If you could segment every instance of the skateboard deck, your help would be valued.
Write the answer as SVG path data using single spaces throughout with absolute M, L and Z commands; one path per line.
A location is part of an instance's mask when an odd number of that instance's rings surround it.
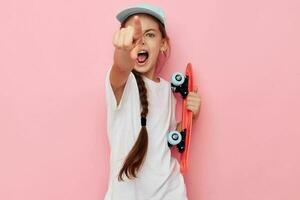
M 176 93 L 176 92 L 180 93 L 183 99 L 182 104 L 182 123 L 181 127 L 182 131 L 180 133 L 177 131 L 172 131 L 169 133 L 168 140 L 171 144 L 168 146 L 176 145 L 180 154 L 181 152 L 180 159 L 180 170 L 183 174 L 187 171 L 188 165 L 190 145 L 191 138 L 192 124 L 192 119 L 193 115 L 192 111 L 191 111 L 186 108 L 187 100 L 187 96 L 189 92 L 193 91 L 193 79 L 192 64 L 188 63 L 184 74 L 178 72 L 173 74 L 171 82 L 171 86 L 172 90 Z
M 185 97 L 182 102 L 182 128 L 183 130 L 186 129 L 185 144 L 185 151 L 182 153 L 180 163 L 180 169 L 182 173 L 185 173 L 187 169 L 188 165 L 189 153 L 190 148 L 190 144 L 192 125 L 192 118 L 193 114 L 192 111 L 188 110 L 186 107 L 187 100 Z M 185 74 L 188 79 L 188 89 L 187 87 L 188 93 L 192 91 L 193 91 L 193 82 L 192 65 L 189 63 L 186 68 Z

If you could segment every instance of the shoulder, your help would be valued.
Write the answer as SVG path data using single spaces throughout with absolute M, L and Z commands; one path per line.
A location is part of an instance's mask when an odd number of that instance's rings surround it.
M 170 83 L 169 81 L 160 76 L 159 77 L 161 84 L 167 87 L 171 88 Z
M 106 74 L 105 81 L 105 93 L 107 106 L 112 110 L 118 110 L 122 107 L 126 106 L 130 106 L 130 103 L 127 102 L 132 101 L 134 101 L 134 99 L 138 99 L 138 90 L 136 82 L 136 80 L 133 73 L 131 71 L 126 82 L 121 96 L 120 99 L 117 100 L 111 85 L 109 78 L 111 67 L 110 67 L 107 72 Z M 120 101 L 119 102 L 119 103 L 116 102 Z
M 172 100 L 176 102 L 176 98 L 174 93 L 171 88 L 171 84 L 170 81 L 163 78 L 159 76 L 160 79 L 163 85 L 165 85 L 165 88 L 166 86 L 169 90 L 170 91 Z

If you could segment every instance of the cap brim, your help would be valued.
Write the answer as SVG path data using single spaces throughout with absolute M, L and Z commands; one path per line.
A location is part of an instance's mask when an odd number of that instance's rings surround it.
M 116 19 L 117 17 L 118 21 L 122 23 L 125 20 L 130 16 L 136 14 L 142 13 L 143 14 L 148 14 L 156 18 L 164 25 L 165 25 L 164 21 L 161 17 L 160 15 L 159 15 L 155 12 L 151 10 L 146 8 L 136 7 L 132 7 L 124 10 L 117 14 Z

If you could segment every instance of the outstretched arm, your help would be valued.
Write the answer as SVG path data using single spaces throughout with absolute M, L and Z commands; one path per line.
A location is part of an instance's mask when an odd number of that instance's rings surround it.
M 142 35 L 142 31 L 140 18 L 138 16 L 134 16 L 134 27 L 130 26 L 122 28 L 116 32 L 113 39 L 113 43 L 115 47 L 114 58 L 114 62 L 110 74 L 110 82 L 118 105 L 122 96 L 125 85 L 126 82 L 130 73 L 134 67 L 136 60 L 138 48 L 138 43 L 141 39 Z

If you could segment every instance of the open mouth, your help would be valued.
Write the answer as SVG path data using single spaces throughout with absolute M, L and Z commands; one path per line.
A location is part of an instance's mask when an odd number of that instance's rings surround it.
M 143 64 L 146 63 L 147 60 L 149 56 L 149 54 L 146 50 L 142 50 L 138 52 L 137 61 L 139 64 Z

